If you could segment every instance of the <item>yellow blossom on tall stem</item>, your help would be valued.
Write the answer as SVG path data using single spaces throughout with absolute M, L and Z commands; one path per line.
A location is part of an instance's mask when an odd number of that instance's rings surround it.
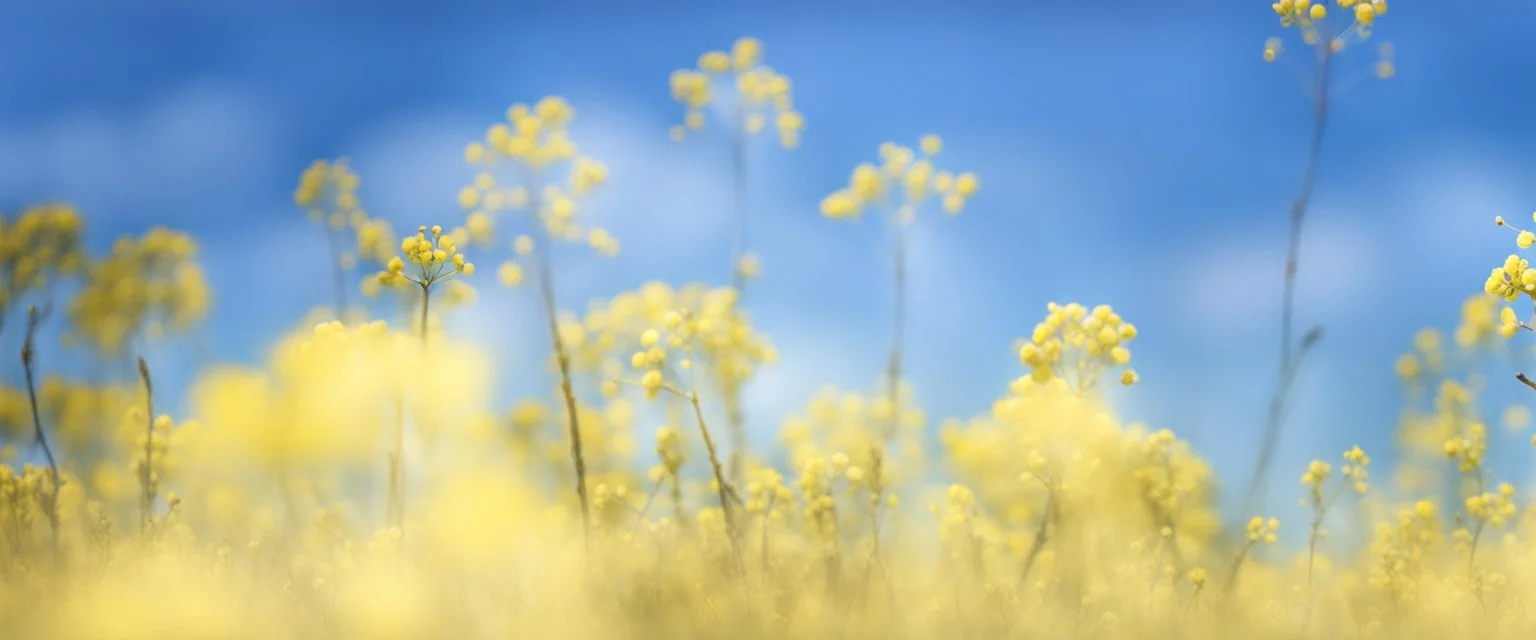
M 196 257 L 197 243 L 186 234 L 158 226 L 138 238 L 122 237 L 113 244 L 109 255 L 90 265 L 85 282 L 69 302 L 68 315 L 74 326 L 75 336 L 109 356 L 122 356 L 134 340 L 156 338 L 173 331 L 186 330 L 205 315 L 210 305 L 210 291 Z
M 392 257 L 377 278 L 382 285 L 397 286 L 414 286 L 419 292 L 420 299 L 418 332 L 424 351 L 428 343 L 432 290 L 435 285 L 446 284 L 458 276 L 472 276 L 475 271 L 474 263 L 466 261 L 452 237 L 444 234 L 441 226 L 426 227 L 421 225 L 415 235 L 402 238 L 400 246 L 401 256 Z M 390 474 L 389 519 L 392 527 L 404 528 L 404 423 L 401 415 L 397 420 L 394 435 L 394 446 L 390 455 Z
M 708 356 L 699 346 L 702 330 L 707 332 L 709 324 L 686 309 L 668 313 L 663 321 L 663 326 L 647 330 L 641 336 L 640 349 L 631 355 L 631 367 L 643 372 L 636 385 L 642 388 L 647 398 L 655 399 L 663 390 L 686 399 L 692 409 L 705 446 L 733 555 L 735 572 L 744 577 L 745 567 L 741 549 L 741 537 L 735 505 L 741 500 L 728 480 L 714 441 L 705 419 L 698 392 L 698 370 L 713 364 L 697 360 Z
M 565 99 L 550 95 L 533 105 L 515 104 L 507 110 L 507 121 L 490 126 L 483 140 L 467 145 L 464 160 L 480 170 L 473 184 L 460 190 L 459 205 L 470 212 L 467 226 L 471 239 L 487 240 L 493 228 L 491 216 L 503 210 L 531 209 L 538 239 L 527 235 L 516 236 L 512 247 L 516 256 L 533 260 L 565 405 L 572 462 L 586 545 L 591 545 L 591 510 L 578 407 L 573 383 L 570 347 L 563 335 L 556 302 L 551 245 L 555 242 L 583 242 L 604 257 L 619 253 L 619 241 L 601 227 L 584 228 L 579 217 L 580 201 L 608 180 L 607 165 L 579 155 L 577 146 L 570 138 L 568 128 L 576 112 Z M 522 282 L 523 266 L 511 259 L 498 270 L 499 280 L 509 287 Z M 512 188 L 504 188 L 495 171 L 511 172 Z M 569 172 L 563 185 L 554 175 L 562 165 Z
M 4 322 L 12 309 L 30 295 L 37 294 L 45 317 L 52 308 L 54 287 L 61 278 L 78 274 L 88 265 L 82 244 L 83 222 L 78 210 L 68 204 L 50 203 L 25 209 L 13 220 L 0 216 L 0 323 Z
M 749 140 L 771 126 L 778 131 L 780 145 L 789 150 L 798 146 L 804 118 L 793 107 L 790 79 L 765 65 L 762 44 L 757 38 L 744 37 L 737 40 L 729 51 L 710 51 L 700 56 L 696 69 L 684 69 L 673 72 L 670 82 L 673 99 L 686 106 L 685 123 L 672 127 L 671 138 L 680 141 L 706 127 L 706 112 L 715 114 L 725 125 L 731 138 L 730 147 L 734 203 L 730 269 L 732 286 L 743 293 L 747 282 L 760 272 L 760 259 L 746 247 L 748 212 L 746 160 Z
M 686 107 L 684 124 L 673 126 L 669 135 L 676 141 L 684 140 L 690 131 L 698 132 L 706 126 L 705 112 L 714 113 L 724 124 L 730 136 L 730 157 L 733 200 L 730 264 L 730 281 L 738 296 L 745 295 L 747 283 L 761 273 L 761 258 L 747 247 L 749 212 L 747 156 L 749 141 L 770 126 L 778 131 L 780 145 L 787 150 L 798 147 L 804 117 L 793 108 L 790 79 L 765 65 L 762 43 L 756 38 L 744 37 L 737 40 L 729 51 L 710 51 L 700 56 L 696 69 L 679 69 L 670 76 L 672 98 Z M 745 419 L 738 396 L 727 399 L 731 434 L 731 479 L 739 481 L 743 472 L 742 458 L 746 455 Z
M 360 252 L 367 256 L 378 252 L 372 251 L 379 222 L 371 220 L 362 207 L 357 193 L 360 183 L 359 175 L 353 172 L 347 159 L 343 158 L 332 161 L 315 160 L 302 172 L 294 194 L 294 203 L 304 210 L 311 221 L 321 227 L 326 236 L 333 270 L 334 318 L 346 320 L 347 306 L 348 273 L 358 262 Z M 356 247 L 349 247 L 348 231 L 356 236 Z
M 1253 473 L 1246 490 L 1242 512 L 1251 512 L 1265 483 L 1274 448 L 1281 432 L 1294 380 L 1305 357 L 1321 335 L 1320 327 L 1311 329 L 1299 341 L 1294 338 L 1294 302 L 1303 224 L 1310 206 L 1325 127 L 1334 96 L 1357 79 L 1353 76 L 1338 82 L 1337 58 L 1348 48 L 1362 44 L 1370 37 L 1379 18 L 1387 13 L 1387 0 L 1336 0 L 1341 11 L 1329 12 L 1326 0 L 1278 0 L 1270 6 L 1284 28 L 1295 27 L 1303 44 L 1312 50 L 1315 65 L 1304 88 L 1312 102 L 1312 126 L 1300 183 L 1290 208 L 1281 306 L 1280 353 L 1276 385 L 1271 398 Z M 1273 36 L 1264 43 L 1263 60 L 1273 63 L 1282 57 L 1283 40 Z M 1380 47 L 1381 59 L 1374 70 L 1380 78 L 1393 76 L 1390 45 Z
M 875 209 L 886 216 L 891 227 L 891 248 L 894 296 L 892 338 L 885 374 L 888 398 L 893 405 L 900 406 L 899 389 L 902 372 L 902 354 L 905 337 L 907 283 L 905 237 L 907 229 L 923 207 L 936 200 L 947 214 L 958 214 L 980 186 L 978 178 L 970 172 L 955 174 L 938 168 L 934 159 L 943 148 L 939 136 L 928 135 L 921 138 L 918 151 L 888 141 L 879 147 L 880 165 L 864 163 L 855 167 L 845 188 L 837 190 L 822 200 L 820 210 L 825 217 L 835 219 L 856 218 L 866 209 Z

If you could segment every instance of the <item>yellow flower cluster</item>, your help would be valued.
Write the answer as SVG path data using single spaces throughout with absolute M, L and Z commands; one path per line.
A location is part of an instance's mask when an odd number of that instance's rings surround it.
M 466 432 L 475 405 L 486 393 L 483 356 L 471 348 L 448 344 L 425 354 L 413 337 L 390 330 L 384 322 L 378 321 L 352 326 L 327 321 L 280 343 L 264 368 L 224 367 L 201 378 L 191 391 L 193 413 L 204 427 L 197 454 L 210 460 L 252 459 L 266 463 L 304 465 L 372 460 L 381 454 L 383 436 L 401 421 L 411 421 L 424 438 L 443 431 Z
M 68 380 L 56 375 L 47 375 L 38 388 L 39 408 L 45 422 L 59 437 L 61 445 L 66 449 L 79 451 L 90 448 L 106 423 L 123 415 L 129 408 L 143 402 L 136 395 L 118 386 L 97 384 Z M 5 408 L 4 392 L 0 392 L 0 417 L 0 422 L 6 421 L 10 411 Z M 23 406 L 21 413 L 28 413 Z
M 901 392 L 902 406 L 893 408 L 890 399 L 882 394 L 874 396 L 827 387 L 819 390 L 802 411 L 789 414 L 781 422 L 779 437 L 789 455 L 789 465 L 799 468 L 809 460 L 851 453 L 854 466 L 864 470 L 880 469 L 880 485 L 891 485 L 919 473 L 924 457 L 922 432 L 928 418 L 909 388 Z
M 36 545 L 45 544 L 46 528 L 50 526 L 47 521 L 49 513 L 73 514 L 78 504 L 63 505 L 56 511 L 50 508 L 54 493 L 55 480 L 50 469 L 29 464 L 17 468 L 7 465 L 0 465 L 0 514 L 4 514 L 5 527 L 0 527 L 0 552 L 10 553 L 12 558 L 19 557 Z M 63 487 L 75 484 L 67 476 Z M 61 492 L 59 500 L 64 501 L 66 496 Z
M 1441 334 L 1434 329 L 1426 328 L 1416 332 L 1413 341 L 1414 350 L 1399 357 L 1395 365 L 1395 371 L 1400 378 L 1411 383 L 1417 383 L 1423 376 L 1441 374 L 1445 366 L 1445 356 L 1443 349 Z
M 1502 266 L 1493 269 L 1485 282 L 1484 291 L 1492 295 L 1498 296 L 1509 302 L 1514 302 L 1522 293 L 1529 296 L 1536 292 L 1536 269 L 1532 269 L 1528 260 L 1512 254 L 1508 256 Z
M 1343 466 L 1342 471 L 1344 478 L 1357 493 L 1365 493 L 1369 487 L 1368 482 L 1369 474 L 1368 469 L 1371 459 L 1363 452 L 1359 446 L 1354 446 L 1348 451 L 1343 456 L 1347 464 Z
M 763 64 L 763 47 L 759 39 L 744 37 L 737 40 L 729 51 L 709 51 L 700 56 L 696 69 L 681 69 L 673 72 L 670 78 L 671 93 L 674 100 L 684 105 L 686 110 L 683 124 L 672 127 L 670 135 L 673 140 L 682 141 L 689 131 L 700 131 L 706 126 L 705 108 L 716 107 L 730 113 L 728 122 L 741 133 L 754 135 L 764 130 L 770 121 L 779 134 L 780 144 L 785 148 L 796 148 L 804 118 L 793 109 L 790 79 Z M 723 99 L 718 90 L 720 84 L 735 89 Z
M 8 386 L 0 386 L 0 437 L 6 441 L 11 442 L 23 439 L 31 433 L 32 427 L 30 408 L 25 390 Z
M 507 415 L 483 414 L 478 419 L 477 436 L 494 440 L 501 432 L 501 425 L 511 422 L 512 449 L 516 457 L 514 464 L 529 476 L 568 482 L 569 468 L 569 442 L 565 439 L 563 399 L 553 395 L 548 400 L 524 399 L 517 401 Z M 633 486 L 648 476 L 634 472 L 629 468 L 638 449 L 633 430 L 638 417 L 635 406 L 625 398 L 610 398 L 599 404 L 579 403 L 577 408 L 586 463 L 592 479 Z M 550 407 L 560 407 L 557 413 Z M 654 482 L 658 476 L 650 475 Z
M 302 171 L 293 196 L 296 204 L 307 214 L 311 221 L 322 226 L 330 244 L 334 266 L 343 278 L 361 261 L 382 266 L 395 252 L 394 243 L 397 237 L 388 220 L 370 217 L 363 207 L 357 192 L 361 183 L 360 177 L 352 170 L 348 159 L 343 158 L 332 161 L 317 159 Z M 362 292 L 370 298 L 379 292 L 377 279 L 369 278 L 363 281 Z M 344 300 L 338 299 L 336 304 L 344 304 Z
M 681 432 L 675 427 L 666 426 L 657 430 L 656 437 L 656 452 L 659 462 L 657 466 L 650 473 L 653 481 L 659 481 L 664 478 L 676 479 L 685 460 Z
M 1356 445 L 1344 453 L 1345 464 L 1342 469 L 1341 486 L 1350 486 L 1358 493 L 1364 493 L 1368 488 L 1367 481 L 1369 477 L 1368 468 L 1371 459 Z M 1301 483 L 1310 488 L 1314 507 L 1323 503 L 1322 491 L 1324 485 L 1332 473 L 1332 466 L 1320 460 L 1312 460 L 1301 479 Z
M 551 239 L 586 243 L 601 255 L 612 257 L 620 251 L 619 241 L 601 227 L 583 227 L 578 218 L 581 201 L 607 182 L 609 173 L 604 163 L 579 155 L 579 149 L 569 136 L 568 127 L 575 116 L 574 108 L 562 97 L 549 96 L 530 106 L 519 103 L 509 108 L 506 122 L 492 125 L 484 140 L 467 145 L 465 153 L 466 162 L 477 170 L 472 183 L 461 188 L 456 199 L 467 215 L 463 228 L 454 232 L 481 246 L 491 246 L 496 240 L 497 216 L 532 206 L 544 233 Z M 522 266 L 510 260 L 501 267 L 499 280 L 510 287 L 522 281 Z M 534 253 L 533 238 L 519 235 L 512 246 L 519 257 Z M 549 181 L 555 164 L 569 164 L 563 184 Z M 498 170 L 505 170 L 509 164 L 512 176 L 498 176 Z
M 1462 305 L 1461 320 L 1453 334 L 1456 345 L 1463 350 L 1469 350 L 1496 342 L 1492 337 L 1497 334 L 1509 337 L 1512 333 L 1506 334 L 1498 298 L 1491 295 L 1480 294 L 1468 297 Z
M 769 341 L 752 326 L 749 316 L 739 305 L 739 296 L 734 289 L 693 284 L 675 288 L 660 282 L 648 282 L 637 290 L 621 293 L 609 300 L 594 302 L 580 321 L 562 325 L 572 351 L 572 361 L 579 369 L 599 371 L 607 382 L 603 391 L 610 396 L 618 392 L 619 380 L 626 366 L 633 367 L 636 350 L 651 351 L 645 343 L 654 331 L 658 340 L 674 316 L 681 318 L 683 309 L 692 320 L 690 346 L 690 375 L 722 400 L 729 422 L 733 446 L 744 447 L 744 429 L 741 400 L 743 389 L 761 367 L 775 362 L 778 354 Z M 659 370 L 655 376 L 645 373 L 654 385 L 662 374 Z
M 784 484 L 784 478 L 776 469 L 766 467 L 753 470 L 746 488 L 746 501 L 745 508 L 748 513 L 764 515 L 770 519 L 780 520 L 786 517 L 779 508 L 791 506 L 794 500 L 793 491 Z
M 1251 542 L 1262 542 L 1273 545 L 1277 540 L 1277 535 L 1280 523 L 1277 519 L 1272 517 L 1267 519 L 1259 516 L 1253 516 L 1246 526 L 1247 539 Z
M 1294 26 L 1300 30 L 1303 42 L 1309 46 L 1322 47 L 1320 51 L 1326 56 L 1336 54 L 1350 46 L 1364 41 L 1370 37 L 1378 19 L 1389 11 L 1387 0 L 1334 0 L 1346 17 L 1342 20 L 1330 19 L 1336 14 L 1329 11 L 1326 0 L 1278 0 L 1270 5 L 1283 27 L 1288 28 Z M 1379 58 L 1375 66 L 1376 76 L 1385 79 L 1395 75 L 1391 45 L 1383 44 L 1379 49 Z M 1274 62 L 1282 52 L 1282 39 L 1272 37 L 1265 41 L 1263 57 L 1266 62 Z
M 640 383 L 648 398 L 654 398 L 668 384 L 663 371 L 668 365 L 668 349 L 683 352 L 674 365 L 679 370 L 692 372 L 694 346 L 699 324 L 688 312 L 669 312 L 663 320 L 665 335 L 658 329 L 647 329 L 641 334 L 639 342 L 640 349 L 632 354 L 630 361 L 632 367 L 643 372 Z
M 1278 16 L 1283 27 L 1297 26 L 1305 31 L 1317 29 L 1320 22 L 1326 19 L 1329 14 L 1325 0 L 1278 0 L 1270 6 Z M 1356 32 L 1362 32 L 1362 36 L 1368 36 L 1370 27 L 1375 23 L 1376 18 L 1387 13 L 1388 7 L 1386 0 L 1336 0 L 1338 6 L 1349 13 L 1353 23 L 1347 29 Z
M 1372 588 L 1386 591 L 1393 601 L 1411 603 L 1419 599 L 1419 580 L 1430 557 L 1431 548 L 1439 538 L 1435 504 L 1427 500 L 1419 500 L 1413 506 L 1397 510 L 1396 523 L 1378 522 L 1369 551 L 1375 556 L 1375 562 L 1370 571 L 1368 583 Z
M 1128 463 L 1132 468 L 1131 475 L 1142 489 L 1147 502 L 1165 526 L 1172 522 L 1184 523 L 1184 529 L 1198 532 L 1209 529 L 1211 523 L 1191 523 L 1191 514 L 1197 514 L 1212 483 L 1211 471 L 1208 465 L 1191 450 L 1188 442 L 1179 440 L 1171 430 L 1162 429 L 1143 435 L 1143 430 L 1131 430 L 1126 437 L 1129 445 L 1143 449 L 1139 463 L 1136 457 L 1128 457 Z M 1035 452 L 1039 459 L 1030 461 L 1031 468 L 1035 469 L 1047 462 L 1043 456 Z
M 1125 321 L 1108 305 L 1099 305 L 1090 310 L 1077 303 L 1062 305 L 1050 302 L 1046 318 L 1035 327 L 1029 339 L 1018 350 L 1020 362 L 1031 369 L 1030 380 L 1041 386 L 1057 378 L 1066 380 L 1077 390 L 1084 392 L 1096 386 L 1102 373 L 1111 368 L 1128 365 L 1132 354 L 1127 346 L 1138 335 L 1135 325 Z M 1120 382 L 1128 386 L 1137 383 L 1138 377 L 1134 369 L 1125 369 L 1120 376 Z
M 937 135 L 926 135 L 919 143 L 920 156 L 910 148 L 888 142 L 879 147 L 880 165 L 865 163 L 857 166 L 850 177 L 848 186 L 833 193 L 823 199 L 820 206 L 821 213 L 828 218 L 848 218 L 860 215 L 866 207 L 874 207 L 891 212 L 898 224 L 905 224 L 914 219 L 921 206 L 931 198 L 938 198 L 944 212 L 957 215 L 979 188 L 979 179 L 970 172 L 956 174 L 937 168 L 932 159 L 942 150 L 942 141 Z
M 351 170 L 348 161 L 343 158 L 333 162 L 320 159 L 315 160 L 302 172 L 293 196 L 295 203 L 305 211 L 313 222 L 323 224 L 332 231 L 339 231 L 349 226 L 356 227 L 368 218 L 362 207 L 356 192 L 360 185 L 359 176 Z
M 121 354 L 133 339 L 157 337 L 166 332 L 188 328 L 208 311 L 210 294 L 200 266 L 195 260 L 197 245 L 188 235 L 158 227 L 137 238 L 119 238 L 107 257 L 91 266 L 84 285 L 70 302 L 69 315 L 78 338 L 109 354 Z
M 397 255 L 389 260 L 385 270 L 378 275 L 379 283 L 386 285 L 398 286 L 408 283 L 427 289 L 434 284 L 459 275 L 472 276 L 475 270 L 474 264 L 466 261 L 464 255 L 460 253 L 452 236 L 444 235 L 441 226 L 435 226 L 430 229 L 422 225 L 414 236 L 407 236 L 401 240 L 400 251 L 404 259 Z M 409 271 L 406 266 L 408 261 L 410 265 Z
M 567 127 L 575 115 L 574 109 L 563 98 L 551 96 L 542 99 L 531 108 L 527 104 L 516 103 L 507 110 L 505 122 L 495 124 L 488 129 L 483 141 L 472 143 L 465 149 L 465 160 L 472 165 L 485 165 L 507 160 L 519 162 L 533 168 L 540 168 L 576 157 L 578 147 L 569 139 Z
M 42 291 L 54 283 L 54 277 L 72 275 L 83 269 L 87 262 L 81 243 L 83 223 L 78 212 L 71 205 L 54 203 L 27 208 L 13 221 L 0 216 L 0 315 L 10 308 L 14 303 L 30 293 Z
M 1320 460 L 1312 460 L 1301 479 L 1302 484 L 1311 488 L 1314 502 L 1320 502 L 1322 487 L 1331 473 L 1331 465 Z
M 1486 428 L 1481 422 L 1475 422 L 1466 425 L 1463 433 L 1448 438 L 1444 443 L 1443 450 L 1446 457 L 1457 462 L 1459 472 L 1466 474 L 1474 473 L 1481 468 L 1487 449 Z
M 1466 511 L 1471 517 L 1480 522 L 1486 522 L 1489 526 L 1499 527 L 1517 514 L 1517 508 L 1513 500 L 1515 490 L 1513 486 L 1507 483 L 1501 483 L 1497 488 L 1497 492 L 1483 492 L 1479 494 L 1467 497 L 1464 502 Z
M 1484 290 L 1487 294 L 1501 298 L 1507 302 L 1514 302 L 1523 294 L 1529 298 L 1536 299 L 1536 269 L 1532 269 L 1529 261 L 1516 254 L 1510 254 L 1505 260 L 1502 266 L 1492 269 L 1484 284 Z M 1511 229 L 1516 235 L 1516 244 L 1519 249 L 1529 249 L 1536 244 L 1536 235 L 1529 231 L 1520 229 L 1510 224 L 1501 216 L 1496 216 L 1495 223 L 1498 227 Z M 1511 320 L 1512 313 L 1502 314 L 1500 331 L 1508 338 L 1519 328 L 1518 322 Z M 1531 215 L 1536 220 L 1536 212 Z
M 845 481 L 846 472 L 849 468 L 849 459 L 846 455 L 835 454 L 829 458 L 821 457 L 808 457 L 799 466 L 797 485 L 804 507 L 802 511 L 803 521 L 808 531 L 819 537 L 822 543 L 823 553 L 830 556 L 840 552 L 838 545 L 839 517 L 835 492 L 839 483 Z

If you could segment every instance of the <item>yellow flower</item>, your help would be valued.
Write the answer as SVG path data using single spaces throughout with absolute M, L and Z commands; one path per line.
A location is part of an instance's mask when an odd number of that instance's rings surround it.
M 923 137 L 920 141 L 920 147 L 923 153 L 928 156 L 933 156 L 939 154 L 942 148 L 942 141 L 939 136 L 930 134 Z

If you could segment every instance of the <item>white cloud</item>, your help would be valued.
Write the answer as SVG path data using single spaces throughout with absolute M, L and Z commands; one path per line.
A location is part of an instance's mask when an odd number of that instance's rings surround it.
M 1262 226 L 1263 232 L 1254 230 L 1196 242 L 1200 247 L 1175 264 L 1174 295 L 1184 300 L 1191 324 L 1202 331 L 1230 335 L 1270 321 L 1280 310 L 1285 254 L 1285 230 Z M 1326 209 L 1312 211 L 1302 234 L 1296 290 L 1298 309 L 1329 309 L 1331 314 L 1344 315 L 1362 308 L 1372 286 L 1384 277 L 1379 235 L 1360 221 Z

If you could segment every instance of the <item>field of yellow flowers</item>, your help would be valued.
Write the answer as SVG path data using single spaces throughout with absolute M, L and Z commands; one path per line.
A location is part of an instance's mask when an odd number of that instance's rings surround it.
M 87 219 L 68 204 L 42 204 L 0 219 L 0 331 L 22 337 L 20 384 L 0 388 L 0 626 L 13 638 L 460 638 L 543 637 L 1526 638 L 1536 634 L 1536 555 L 1522 543 L 1536 536 L 1536 512 L 1485 459 L 1489 443 L 1476 382 L 1457 374 L 1457 359 L 1520 335 L 1536 294 L 1536 269 L 1516 253 L 1493 270 L 1449 339 L 1425 329 L 1395 365 L 1411 399 L 1400 421 L 1401 464 L 1378 487 L 1367 451 L 1322 451 L 1304 470 L 1267 468 L 1284 430 L 1292 383 L 1321 334 L 1294 326 L 1295 271 L 1338 68 L 1388 15 L 1387 0 L 1278 0 L 1271 8 L 1293 37 L 1264 43 L 1265 61 L 1301 63 L 1316 123 L 1289 221 L 1280 362 L 1252 480 L 1223 489 L 1253 498 L 1273 475 L 1291 486 L 1309 516 L 1299 520 L 1248 512 L 1224 522 L 1210 465 L 1177 434 L 1121 420 L 1110 402 L 1144 375 L 1131 367 L 1138 327 L 1107 304 L 1039 301 L 1042 314 L 1014 346 L 1020 366 L 991 407 L 966 420 L 928 418 L 906 378 L 906 226 L 920 216 L 958 215 L 981 190 L 981 177 L 946 162 L 940 136 L 882 144 L 818 205 L 827 222 L 874 216 L 886 225 L 891 256 L 889 337 L 881 384 L 864 392 L 830 390 L 777 416 L 782 455 L 750 449 L 742 390 L 778 357 L 770 339 L 754 325 L 742 295 L 771 273 L 747 244 L 746 146 L 766 136 L 787 151 L 798 146 L 804 125 L 788 78 L 766 65 L 762 42 L 744 37 L 667 79 L 682 116 L 669 135 L 682 143 L 704 128 L 727 130 L 736 185 L 731 258 L 717 283 L 652 283 L 574 311 L 556 306 L 564 262 L 617 255 L 621 240 L 584 220 L 583 203 L 610 175 L 568 132 L 577 110 L 559 96 L 513 105 L 463 150 L 469 180 L 455 196 L 462 215 L 407 230 L 370 216 L 357 194 L 361 178 L 344 159 L 318 160 L 301 171 L 292 199 L 331 247 L 315 268 L 334 278 L 334 301 L 307 318 L 257 366 L 212 366 L 195 378 L 188 415 L 165 413 L 154 363 L 139 356 L 147 339 L 174 340 L 201 321 L 212 301 L 193 237 L 163 227 L 116 241 L 102 256 L 86 251 Z M 444 320 L 489 286 L 524 287 L 540 300 L 550 384 L 543 399 L 500 405 L 487 349 L 446 332 Z M 132 384 L 68 378 L 47 369 L 47 328 L 131 372 Z M 1304 533 L 1302 547 L 1276 545 L 1281 526 Z M 1394 74 L 1388 46 L 1371 68 L 1382 79 Z M 1536 236 L 1499 216 L 1524 251 Z M 1359 532 L 1358 542 L 1329 536 L 1335 528 Z M 1519 408 L 1505 422 L 1530 420 Z

